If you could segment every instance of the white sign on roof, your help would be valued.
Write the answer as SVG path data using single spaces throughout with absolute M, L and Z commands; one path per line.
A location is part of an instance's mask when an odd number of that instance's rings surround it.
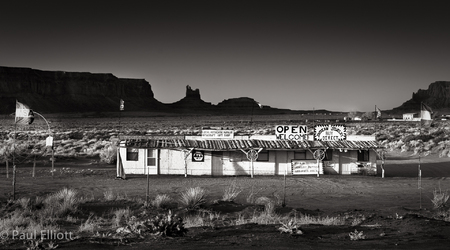
M 234 137 L 234 131 L 232 130 L 202 130 L 201 134 L 203 139 L 233 139 Z
M 275 128 L 275 134 L 277 139 L 282 140 L 293 140 L 300 141 L 307 140 L 308 135 L 307 132 L 307 126 L 305 125 L 277 125 Z
M 314 139 L 320 141 L 333 141 L 346 140 L 347 133 L 346 132 L 346 127 L 342 125 L 316 125 L 314 129 Z

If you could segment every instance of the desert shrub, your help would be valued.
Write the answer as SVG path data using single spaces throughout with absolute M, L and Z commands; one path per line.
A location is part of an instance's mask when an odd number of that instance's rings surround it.
M 187 215 L 183 217 L 184 224 L 186 228 L 195 227 L 201 227 L 206 226 L 214 228 L 219 220 L 220 218 L 220 212 L 214 212 L 206 210 L 200 210 L 193 214 L 187 214 Z M 222 218 L 222 224 L 224 224 L 224 218 Z
M 27 209 L 29 207 L 30 203 L 30 198 L 26 197 L 23 197 L 19 199 L 15 202 L 18 204 L 24 209 Z
M 364 231 L 357 231 L 356 228 L 354 232 L 350 232 L 349 234 L 350 240 L 361 240 L 366 238 L 366 237 L 363 232 Z
M 70 213 L 77 211 L 79 200 L 77 197 L 78 193 L 75 189 L 64 188 L 63 189 L 46 197 L 42 202 L 44 206 L 43 210 L 39 212 L 41 212 L 43 216 L 58 217 L 64 216 Z
M 110 189 L 108 190 L 103 192 L 104 200 L 107 201 L 111 201 L 116 200 L 117 197 L 116 196 L 112 190 Z
M 264 212 L 269 215 L 274 214 L 275 208 L 275 202 L 271 199 L 267 197 L 260 197 L 256 199 L 255 204 L 264 205 Z
M 101 149 L 99 155 L 101 163 L 102 162 L 109 164 L 115 164 L 117 160 L 117 147 L 115 144 L 111 144 L 107 146 L 106 146 Z
M 167 208 L 171 205 L 172 201 L 172 199 L 169 195 L 165 194 L 159 194 L 151 201 L 151 205 L 154 207 L 159 208 Z
M 447 202 L 449 198 L 449 195 L 447 191 L 442 192 L 442 191 L 439 187 L 439 190 L 435 189 L 433 192 L 433 199 L 431 199 L 432 202 L 435 209 L 440 209 L 445 207 Z
M 259 192 L 262 191 L 262 188 L 261 188 L 257 190 L 255 190 L 255 188 L 252 184 L 251 188 L 248 193 L 246 198 L 246 202 L 250 204 L 254 204 L 257 198 L 256 197 Z
M 171 237 L 176 236 L 183 236 L 188 232 L 184 225 L 182 218 L 178 217 L 170 211 L 166 214 L 160 214 L 151 219 L 146 223 L 149 228 L 151 233 L 158 236 L 167 236 Z
M 238 195 L 242 192 L 243 189 L 237 185 L 236 179 L 234 179 L 225 189 L 222 198 L 223 201 L 234 201 Z
M 83 132 L 77 131 L 72 131 L 68 133 L 67 136 L 70 139 L 80 140 L 83 139 Z
M 426 142 L 434 138 L 434 136 L 430 134 L 420 134 L 418 135 L 410 135 L 405 137 L 403 141 L 406 143 L 412 141 L 417 141 L 419 140 L 423 142 Z
M 115 227 L 123 226 L 130 218 L 131 216 L 131 212 L 130 208 L 125 208 L 127 209 L 118 209 L 113 212 L 112 226 Z
M 333 225 L 343 225 L 345 224 L 345 220 L 343 218 L 339 217 L 328 217 L 330 216 L 322 217 L 316 217 L 304 214 L 301 214 L 299 217 L 295 216 L 295 222 L 299 224 L 317 224 L 330 226 Z
M 285 223 L 281 222 L 282 226 L 281 226 L 277 229 L 282 233 L 288 233 L 292 235 L 297 234 L 303 234 L 303 233 L 300 229 L 300 227 L 292 218 L 289 222 Z
M 450 149 L 446 148 L 443 148 L 439 153 L 439 157 L 449 157 L 450 155 Z
M 205 199 L 206 191 L 200 187 L 196 187 L 194 188 L 189 188 L 185 191 L 181 193 L 179 201 L 187 210 L 193 210 L 198 208 L 203 204 L 205 203 Z
M 96 217 L 91 213 L 90 215 L 84 223 L 81 223 L 81 224 L 78 229 L 78 232 L 84 232 L 93 233 L 100 228 L 100 222 L 98 218 Z

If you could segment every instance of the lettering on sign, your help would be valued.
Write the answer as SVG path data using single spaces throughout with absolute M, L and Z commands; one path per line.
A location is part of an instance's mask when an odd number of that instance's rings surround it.
M 314 129 L 314 139 L 320 141 L 333 141 L 346 140 L 347 133 L 346 132 L 346 127 L 342 125 L 316 125 Z
M 318 168 L 317 161 L 313 160 L 314 161 L 298 160 L 294 160 L 291 162 L 292 166 L 292 174 L 295 175 L 306 175 L 317 174 L 318 170 Z
M 307 132 L 307 126 L 305 125 L 277 125 L 275 128 L 275 134 L 277 139 L 280 140 L 293 140 L 300 141 L 307 140 L 308 135 Z
M 192 161 L 195 162 L 204 162 L 204 153 L 205 152 L 201 151 L 194 150 L 192 153 Z
M 209 139 L 233 139 L 234 137 L 234 131 L 232 130 L 202 130 L 202 138 Z

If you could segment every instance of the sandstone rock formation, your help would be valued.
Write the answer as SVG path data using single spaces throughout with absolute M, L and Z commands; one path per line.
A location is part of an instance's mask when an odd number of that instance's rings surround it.
M 393 111 L 412 112 L 419 112 L 421 102 L 426 104 L 435 110 L 445 110 L 450 109 L 450 81 L 437 81 L 430 84 L 428 89 L 424 90 L 420 89 L 415 93 L 413 93 L 411 99 L 405 102 L 400 106 L 393 109 Z
M 120 79 L 111 74 L 101 74 L 55 71 L 44 71 L 27 68 L 0 67 L 0 113 L 10 113 L 15 111 L 15 100 L 25 103 L 37 111 L 48 113 L 71 112 L 113 112 L 119 110 L 119 102 L 122 98 L 125 102 L 125 110 L 130 111 L 148 111 L 163 110 L 167 108 L 164 105 L 155 99 L 150 84 L 146 81 L 142 79 Z
M 207 113 L 214 112 L 215 106 L 210 103 L 203 101 L 201 98 L 199 89 L 197 89 L 193 90 L 188 84 L 186 87 L 186 96 L 180 100 L 176 102 L 171 104 L 167 104 L 170 108 L 177 112 L 201 113 Z
M 42 113 L 60 113 L 73 112 L 77 113 L 96 112 L 118 112 L 120 99 L 125 101 L 125 111 L 139 111 L 173 113 L 208 114 L 278 114 L 297 113 L 305 111 L 294 111 L 287 109 L 278 109 L 265 106 L 262 110 L 254 99 L 245 97 L 227 99 L 216 105 L 201 100 L 200 89 L 193 89 L 189 86 L 186 87 L 186 96 L 177 102 L 166 104 L 162 103 L 155 99 L 153 92 L 149 83 L 143 79 L 122 79 L 110 74 L 105 74 L 82 72 L 47 71 L 26 68 L 0 67 L 0 114 L 11 114 L 15 112 L 15 101 L 23 102 L 36 111 Z

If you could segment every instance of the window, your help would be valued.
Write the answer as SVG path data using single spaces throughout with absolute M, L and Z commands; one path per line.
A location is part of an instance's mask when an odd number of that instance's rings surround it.
M 294 159 L 306 159 L 306 151 L 295 151 L 294 154 Z
M 269 161 L 269 152 L 264 150 L 263 150 L 262 151 L 258 153 L 258 156 L 257 161 Z
M 246 156 L 243 152 L 239 151 L 232 151 L 234 152 L 230 152 L 230 159 L 229 157 L 230 162 L 237 162 L 246 161 L 248 160 Z
M 369 161 L 369 150 L 360 150 L 358 151 L 357 160 L 360 161 L 367 161 L 365 162 Z
M 136 148 L 127 148 L 126 160 L 129 161 L 138 161 L 138 149 Z
M 156 166 L 156 153 L 154 149 L 147 149 L 147 166 Z

